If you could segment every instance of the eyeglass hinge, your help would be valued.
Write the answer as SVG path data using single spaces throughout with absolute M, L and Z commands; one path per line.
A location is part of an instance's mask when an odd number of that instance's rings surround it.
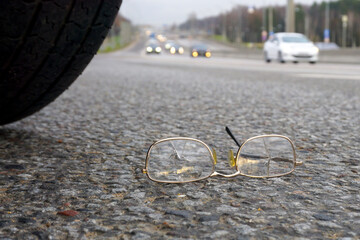
M 299 166 L 303 165 L 303 162 L 301 161 L 298 162 L 297 163 L 296 161 L 295 166 Z

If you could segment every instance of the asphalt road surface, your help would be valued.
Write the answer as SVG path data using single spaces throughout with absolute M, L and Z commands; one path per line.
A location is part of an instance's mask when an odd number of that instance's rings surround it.
M 182 56 L 172 56 L 166 53 L 158 55 L 145 55 L 144 41 L 140 41 L 125 50 L 96 56 L 80 78 L 58 99 L 40 112 L 24 120 L 0 128 L 0 238 L 7 239 L 254 239 L 287 239 L 291 238 L 336 239 L 358 239 L 360 235 L 360 146 L 360 65 L 291 63 L 265 63 L 259 60 L 222 58 L 214 54 L 212 58 L 190 58 L 188 51 Z M 200 139 L 218 151 L 217 170 L 226 173 L 235 172 L 228 164 L 227 153 L 229 149 L 236 151 L 236 146 L 225 132 L 224 127 L 228 125 L 240 140 L 262 134 L 279 134 L 287 136 L 294 141 L 298 160 L 305 163 L 288 176 L 268 179 L 254 179 L 240 176 L 230 179 L 216 177 L 188 184 L 161 184 L 150 181 L 142 172 L 148 147 L 155 141 L 165 137 L 184 136 Z

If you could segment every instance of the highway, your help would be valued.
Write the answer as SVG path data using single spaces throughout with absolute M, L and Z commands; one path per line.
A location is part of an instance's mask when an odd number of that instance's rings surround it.
M 127 61 L 158 65 L 164 65 L 182 67 L 216 68 L 219 69 L 231 69 L 245 71 L 259 71 L 270 74 L 275 73 L 286 74 L 289 78 L 290 81 L 292 77 L 298 77 L 308 79 L 315 79 L 360 80 L 360 64 L 346 64 L 322 63 L 321 60 L 317 64 L 313 65 L 303 62 L 296 64 L 291 63 L 281 64 L 277 62 L 265 63 L 267 62 L 255 58 L 259 58 L 258 50 L 255 57 L 245 58 L 240 50 L 209 41 L 204 41 L 213 52 L 213 56 L 209 59 L 199 58 L 196 59 L 190 58 L 189 48 L 195 43 L 203 42 L 200 40 L 179 39 L 179 43 L 187 49 L 184 55 L 180 56 L 178 55 L 172 56 L 168 52 L 164 52 L 158 56 L 150 55 L 145 54 L 145 41 L 144 39 L 126 50 L 110 54 L 110 56 L 122 56 Z M 233 52 L 230 57 L 223 57 L 229 52 Z M 238 51 L 239 57 L 235 56 Z

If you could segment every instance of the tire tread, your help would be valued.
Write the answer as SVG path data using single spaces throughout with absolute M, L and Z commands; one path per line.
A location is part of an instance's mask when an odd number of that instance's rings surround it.
M 0 119 L 0 124 L 4 124 L 21 119 L 39 110 L 57 97 L 72 84 L 73 81 L 79 76 L 96 53 L 112 24 L 121 4 L 121 0 L 81 0 L 73 2 L 65 0 L 58 0 L 56 1 L 44 1 L 40 3 L 39 11 L 33 28 L 26 37 L 18 55 L 3 74 L 6 77 L 1 77 L 0 88 L 0 111 L 4 113 Z

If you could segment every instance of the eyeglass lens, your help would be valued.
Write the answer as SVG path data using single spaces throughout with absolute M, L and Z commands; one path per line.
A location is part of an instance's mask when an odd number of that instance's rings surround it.
M 150 151 L 148 158 L 148 164 L 147 169 L 149 176 L 152 180 L 177 183 L 178 182 L 183 182 L 199 180 L 210 176 L 214 170 L 214 164 L 213 159 L 209 150 L 205 145 L 200 142 L 192 140 L 185 140 L 178 139 L 174 140 L 169 140 L 155 144 Z
M 263 137 L 256 138 L 247 142 L 242 146 L 240 154 L 237 160 L 237 165 L 238 169 L 241 173 L 249 176 L 260 177 L 268 177 L 286 174 L 291 172 L 294 169 L 295 163 L 294 151 L 291 142 L 285 138 L 281 137 L 275 137 L 265 136 Z

